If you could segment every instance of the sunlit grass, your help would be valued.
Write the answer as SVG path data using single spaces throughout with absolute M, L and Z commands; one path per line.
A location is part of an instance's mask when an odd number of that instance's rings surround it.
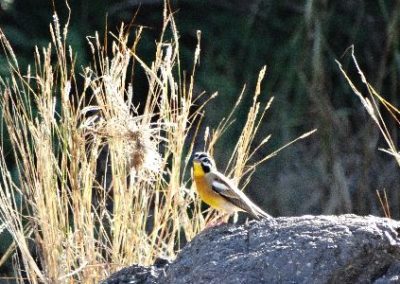
M 2 80 L 0 104 L 6 132 L 11 142 L 13 158 L 16 162 L 17 176 L 13 176 L 7 163 L 10 153 L 5 153 L 4 147 L 0 147 L 0 227 L 11 234 L 14 241 L 6 256 L 1 258 L 1 264 L 12 256 L 18 282 L 23 282 L 23 278 L 31 283 L 86 282 L 99 281 L 120 268 L 135 263 L 149 265 L 158 257 L 174 258 L 183 241 L 189 241 L 205 227 L 206 223 L 220 217 L 212 210 L 203 213 L 191 181 L 190 172 L 190 158 L 194 149 L 194 139 L 205 139 L 206 150 L 211 152 L 225 130 L 232 122 L 232 116 L 241 101 L 241 95 L 231 114 L 215 128 L 209 127 L 206 135 L 198 133 L 205 104 L 211 103 L 216 95 L 194 94 L 195 74 L 200 55 L 200 32 L 198 32 L 198 45 L 194 52 L 193 69 L 184 75 L 185 66 L 179 64 L 179 35 L 173 18 L 166 4 L 162 33 L 156 43 L 156 53 L 151 63 L 146 63 L 136 51 L 143 31 L 139 26 L 135 32 L 135 37 L 131 39 L 128 31 L 123 25 L 118 35 L 108 35 L 113 44 L 109 53 L 97 34 L 87 39 L 92 52 L 91 66 L 77 68 L 74 64 L 76 55 L 68 44 L 68 23 L 62 29 L 56 14 L 51 29 L 51 43 L 45 48 L 35 50 L 35 66 L 24 72 L 19 69 L 18 60 L 4 33 L 0 34 L 4 52 L 9 64 L 10 78 Z M 254 146 L 253 141 L 262 120 L 272 101 L 260 102 L 261 84 L 266 72 L 264 67 L 260 73 L 245 126 L 237 142 L 227 169 L 227 174 L 237 182 L 244 179 L 246 184 L 256 166 L 277 152 L 251 163 L 254 153 L 270 139 L 267 135 L 259 145 Z M 143 113 L 139 113 L 131 99 L 136 95 L 132 71 L 132 63 L 140 65 L 147 75 L 149 86 Z M 83 78 L 83 86 L 77 86 L 78 77 Z M 295 140 L 306 138 L 311 132 Z
M 350 46 L 350 50 L 352 60 L 360 77 L 362 84 L 366 87 L 367 95 L 364 95 L 359 89 L 343 68 L 339 61 L 336 61 L 344 77 L 347 81 L 355 95 L 359 98 L 364 108 L 381 133 L 387 145 L 387 149 L 380 148 L 380 150 L 392 156 L 395 160 L 398 166 L 400 166 L 400 155 L 395 140 L 383 117 L 380 106 L 383 106 L 399 127 L 400 123 L 400 110 L 394 106 L 380 95 L 368 81 L 365 75 L 361 69 L 354 54 L 354 46 Z M 377 195 L 383 211 L 384 215 L 389 218 L 391 217 L 389 202 L 385 189 L 379 189 L 384 191 L 382 195 L 377 189 Z

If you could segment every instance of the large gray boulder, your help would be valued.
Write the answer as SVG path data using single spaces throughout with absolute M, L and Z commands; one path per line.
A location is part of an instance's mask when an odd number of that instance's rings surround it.
M 316 216 L 286 217 L 250 222 L 244 225 L 227 225 L 206 229 L 182 249 L 175 261 L 171 263 L 163 262 L 152 267 L 135 267 L 135 273 L 129 275 L 123 274 L 127 282 L 118 282 L 118 277 L 113 279 L 117 282 L 103 282 L 108 283 L 246 283 L 400 283 L 400 222 L 389 219 L 371 216 L 363 217 L 352 215 L 340 216 Z

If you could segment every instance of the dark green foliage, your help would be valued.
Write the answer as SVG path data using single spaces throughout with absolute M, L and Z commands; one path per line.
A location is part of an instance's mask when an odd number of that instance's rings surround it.
M 196 78 L 196 90 L 211 93 L 218 91 L 220 95 L 208 106 L 203 126 L 215 127 L 217 122 L 230 111 L 244 84 L 247 84 L 244 103 L 237 114 L 235 122 L 216 149 L 217 165 L 223 170 L 224 163 L 229 156 L 244 123 L 259 71 L 264 64 L 268 66 L 267 77 L 264 83 L 262 97 L 266 100 L 275 95 L 275 101 L 261 129 L 262 134 L 273 133 L 271 141 L 260 154 L 266 154 L 306 131 L 318 127 L 318 132 L 307 141 L 289 148 L 259 168 L 247 190 L 254 200 L 273 215 L 327 214 L 352 213 L 383 215 L 375 191 L 386 189 L 393 217 L 400 217 L 399 170 L 392 158 L 378 151 L 378 147 L 385 147 L 380 135 L 341 75 L 334 60 L 339 59 L 353 78 L 360 82 L 346 52 L 347 47 L 354 44 L 357 58 L 368 79 L 381 95 L 398 107 L 400 63 L 399 58 L 400 2 L 379 0 L 321 1 L 242 1 L 182 0 L 173 2 L 177 26 L 181 36 L 180 47 L 182 66 L 191 71 L 193 53 L 197 42 L 196 31 L 202 30 L 200 64 Z M 87 1 L 70 1 L 71 16 L 68 36 L 76 57 L 76 72 L 81 73 L 81 67 L 89 63 L 90 53 L 86 37 L 98 32 L 104 35 L 106 25 L 109 32 L 117 33 L 121 22 L 129 23 L 136 14 L 133 24 L 146 26 L 138 51 L 147 63 L 152 61 L 162 22 L 162 1 L 147 0 L 139 1 Z M 22 71 L 34 63 L 34 46 L 47 47 L 50 37 L 49 26 L 56 10 L 62 24 L 67 22 L 69 10 L 63 1 L 54 1 L 17 0 L 0 2 L 0 26 L 14 48 Z M 134 84 L 135 100 L 143 105 L 147 91 L 146 77 L 136 65 Z M 0 78 L 6 82 L 9 72 L 5 57 L 0 52 Z M 12 239 L 4 232 L 0 234 L 0 257 L 7 248 Z M 389 115 L 385 114 L 394 139 L 398 140 L 398 128 Z M 7 162 L 14 163 L 7 136 L 2 136 L 2 145 L 10 158 Z M 17 168 L 11 173 L 16 176 Z M 203 146 L 198 140 L 199 149 Z
M 206 110 L 205 125 L 214 126 L 232 107 L 244 84 L 247 85 L 244 105 L 239 111 L 234 124 L 224 138 L 224 142 L 217 146 L 217 160 L 221 168 L 227 156 L 226 149 L 232 149 L 235 138 L 240 132 L 259 71 L 266 63 L 268 69 L 262 95 L 265 100 L 275 95 L 275 101 L 261 131 L 273 134 L 272 142 L 261 153 L 266 154 L 309 129 L 318 128 L 317 134 L 308 141 L 288 149 L 259 168 L 247 192 L 261 197 L 257 201 L 275 215 L 286 215 L 310 213 L 342 213 L 346 212 L 382 214 L 375 193 L 376 189 L 387 189 L 394 217 L 399 217 L 398 170 L 387 155 L 378 152 L 378 147 L 384 146 L 377 131 L 342 77 L 333 59 L 339 59 L 355 79 L 357 75 L 345 50 L 354 43 L 356 55 L 369 80 L 384 97 L 398 106 L 399 78 L 399 31 L 400 3 L 395 1 L 370 1 L 362 0 L 340 1 L 181 1 L 172 1 L 181 38 L 182 65 L 190 71 L 197 30 L 202 31 L 200 68 L 196 78 L 198 92 L 205 90 L 209 93 L 216 91 L 220 94 Z M 85 37 L 97 31 L 103 35 L 107 21 L 108 30 L 116 34 L 121 20 L 128 24 L 137 11 L 134 25 L 145 25 L 146 29 L 138 50 L 147 63 L 154 57 L 154 46 L 160 31 L 162 19 L 162 5 L 161 1 L 126 1 L 92 1 L 71 2 L 70 42 L 77 54 L 77 73 L 90 56 Z M 0 13 L 0 25 L 14 47 L 22 67 L 33 62 L 33 47 L 47 45 L 49 34 L 49 24 L 52 20 L 53 8 L 50 1 L 25 0 L 14 2 Z M 143 102 L 147 86 L 146 79 L 138 67 L 134 88 L 137 102 Z M 65 23 L 69 11 L 63 1 L 55 1 L 61 22 Z M 4 57 L 0 57 L 0 75 L 6 76 Z M 397 127 L 388 117 L 388 123 L 397 139 Z

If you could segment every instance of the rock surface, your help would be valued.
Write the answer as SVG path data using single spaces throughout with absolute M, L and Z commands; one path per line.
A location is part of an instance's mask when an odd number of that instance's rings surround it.
M 400 222 L 388 219 L 371 216 L 363 217 L 352 215 L 318 216 L 284 217 L 257 222 L 253 221 L 245 225 L 225 225 L 203 231 L 182 250 L 175 261 L 169 264 L 165 262 L 151 267 L 134 266 L 134 270 L 122 274 L 126 280 L 130 279 L 134 282 L 118 282 L 118 278 L 111 278 L 114 282 L 105 279 L 104 283 L 247 283 L 400 283 Z

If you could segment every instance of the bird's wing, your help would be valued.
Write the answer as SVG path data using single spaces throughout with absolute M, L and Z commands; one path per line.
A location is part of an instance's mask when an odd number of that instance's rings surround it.
M 245 211 L 254 217 L 258 219 L 260 217 L 257 215 L 264 215 L 262 210 L 258 208 L 255 204 L 253 204 L 249 198 L 234 185 L 233 185 L 231 181 L 221 174 L 219 173 L 214 173 L 214 177 L 212 181 L 212 189 L 230 202 L 237 207 Z
M 212 182 L 212 186 L 213 190 L 222 195 L 226 197 L 236 198 L 240 197 L 237 192 L 239 191 L 236 187 L 230 180 L 220 173 L 218 172 L 213 172 Z

